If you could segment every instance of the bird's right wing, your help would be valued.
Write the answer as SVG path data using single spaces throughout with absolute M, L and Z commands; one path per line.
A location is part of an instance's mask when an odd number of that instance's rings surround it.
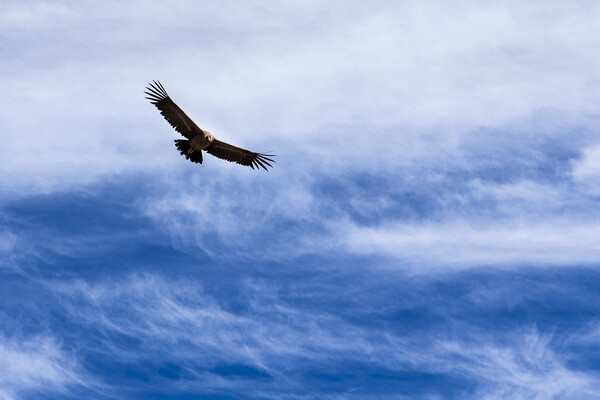
M 158 108 L 160 112 L 173 128 L 183 136 L 189 139 L 192 139 L 196 133 L 201 133 L 202 131 L 185 112 L 178 107 L 170 98 L 163 86 L 157 81 L 153 81 L 146 89 L 148 90 L 144 93 L 148 95 L 147 99 Z
M 270 163 L 275 161 L 268 157 L 273 157 L 273 155 L 252 152 L 219 140 L 215 139 L 209 146 L 205 148 L 205 151 L 219 158 L 242 165 L 251 167 L 252 169 L 260 167 L 268 171 L 267 167 L 273 167 Z

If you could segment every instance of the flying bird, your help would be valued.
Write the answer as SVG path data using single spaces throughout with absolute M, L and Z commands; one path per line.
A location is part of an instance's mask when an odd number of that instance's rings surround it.
M 170 125 L 187 140 L 175 140 L 175 144 L 180 153 L 192 162 L 202 164 L 203 159 L 202 154 L 203 150 L 216 157 L 245 166 L 249 166 L 253 169 L 261 167 L 268 171 L 267 167 L 272 167 L 271 163 L 276 162 L 272 159 L 273 155 L 253 152 L 216 139 L 211 133 L 198 127 L 190 117 L 173 102 L 162 85 L 159 81 L 152 81 L 146 88 L 147 99 L 158 108 L 160 112 Z

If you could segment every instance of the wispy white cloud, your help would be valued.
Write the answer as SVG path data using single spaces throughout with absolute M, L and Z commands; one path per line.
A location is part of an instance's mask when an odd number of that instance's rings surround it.
M 349 351 L 365 340 L 335 327 L 340 322 L 335 316 L 325 314 L 315 317 L 274 302 L 273 293 L 263 293 L 262 285 L 246 285 L 241 288 L 247 292 L 248 310 L 239 314 L 229 311 L 204 292 L 199 282 L 172 281 L 160 276 L 147 275 L 143 276 L 132 276 L 128 280 L 119 282 L 103 282 L 93 286 L 81 281 L 70 284 L 58 284 L 55 289 L 67 301 L 68 312 L 78 318 L 98 325 L 102 329 L 135 337 L 143 342 L 144 351 L 121 349 L 113 356 L 133 357 L 174 357 L 188 359 L 205 366 L 210 366 L 220 362 L 246 363 L 267 369 L 269 373 L 279 374 L 271 363 L 274 357 L 329 357 L 324 353 L 318 354 L 323 338 L 327 337 L 328 346 Z M 330 337 L 330 329 L 335 331 L 334 337 Z M 198 358 L 198 353 L 204 354 L 205 358 Z M 182 342 L 188 345 L 181 349 Z
M 301 240 L 303 226 L 311 226 L 310 231 L 316 235 L 315 229 L 319 229 L 316 219 L 323 214 L 323 204 L 318 201 L 308 187 L 312 179 L 308 177 L 295 177 L 273 180 L 262 175 L 252 175 L 253 171 L 242 171 L 238 177 L 227 177 L 228 173 L 217 172 L 212 175 L 212 183 L 197 175 L 175 174 L 169 182 L 160 182 L 161 188 L 157 195 L 144 200 L 144 213 L 172 237 L 172 245 L 180 249 L 200 249 L 214 256 L 223 256 L 272 258 L 283 251 L 293 251 L 289 254 L 300 254 L 308 249 L 296 243 L 294 250 L 284 244 L 289 240 Z M 222 254 L 221 247 L 229 246 L 231 253 Z M 289 223 L 289 229 L 278 229 Z M 278 177 L 282 177 L 281 173 L 274 172 Z
M 67 393 L 71 385 L 78 385 L 87 384 L 82 375 L 82 370 L 76 359 L 71 355 L 65 352 L 53 338 L 43 336 L 27 339 L 8 338 L 0 335 L 0 398 L 7 400 L 26 398 L 25 393 Z
M 439 343 L 438 352 L 449 356 L 446 365 L 455 364 L 451 367 L 454 372 L 472 377 L 478 382 L 478 388 L 473 398 L 490 399 L 526 399 L 573 398 L 592 398 L 599 388 L 600 383 L 595 375 L 569 369 L 567 361 L 558 356 L 549 346 L 550 336 L 543 335 L 534 330 L 530 332 L 524 332 L 511 338 L 507 344 L 487 343 L 483 340 L 477 340 L 469 344 L 453 342 Z
M 307 312 L 285 302 L 276 288 L 256 281 L 249 281 L 241 287 L 245 304 L 242 310 L 234 311 L 205 293 L 200 283 L 193 280 L 166 280 L 161 275 L 130 276 L 126 281 L 89 284 L 81 281 L 54 285 L 70 317 L 90 325 L 102 334 L 102 348 L 113 359 L 130 362 L 146 360 L 159 364 L 175 362 L 189 372 L 186 379 L 177 383 L 191 390 L 231 389 L 244 387 L 244 381 L 214 372 L 221 365 L 244 365 L 276 378 L 277 387 L 257 381 L 251 386 L 264 397 L 277 397 L 288 390 L 292 393 L 301 393 L 307 389 L 297 373 L 314 363 L 337 368 L 347 362 L 358 363 L 401 376 L 407 370 L 433 374 L 446 374 L 472 383 L 475 388 L 473 398 L 552 398 L 556 396 L 576 397 L 589 396 L 598 389 L 599 381 L 593 374 L 569 368 L 568 361 L 557 354 L 550 344 L 551 336 L 540 334 L 536 329 L 505 332 L 483 331 L 467 321 L 453 320 L 454 333 L 431 330 L 427 334 L 403 335 L 378 325 L 359 325 L 324 310 Z M 118 339 L 121 334 L 139 340 L 140 346 L 122 345 Z
M 600 258 L 600 243 L 597 238 L 600 233 L 600 225 L 592 221 L 572 221 L 555 218 L 545 221 L 510 220 L 479 224 L 462 220 L 439 223 L 414 224 L 393 223 L 374 228 L 357 226 L 353 224 L 342 224 L 339 229 L 340 239 L 346 251 L 395 258 L 406 261 L 425 272 L 429 272 L 423 265 L 432 267 L 467 268 L 479 265 L 509 266 L 530 265 L 576 265 L 597 263 Z

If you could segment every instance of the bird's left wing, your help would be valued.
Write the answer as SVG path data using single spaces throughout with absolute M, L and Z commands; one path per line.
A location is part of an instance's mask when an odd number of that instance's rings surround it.
M 214 156 L 228 161 L 237 163 L 246 166 L 250 166 L 252 169 L 260 167 L 268 171 L 267 166 L 272 168 L 271 162 L 276 162 L 270 158 L 274 156 L 270 154 L 264 154 L 252 152 L 215 139 L 205 150 L 206 151 Z
M 171 99 L 164 88 L 161 83 L 157 81 L 153 81 L 146 89 L 147 99 L 158 108 L 160 112 L 173 128 L 183 136 L 189 139 L 192 139 L 196 133 L 203 132 L 194 122 L 191 118 L 186 115 L 184 111 L 177 106 Z

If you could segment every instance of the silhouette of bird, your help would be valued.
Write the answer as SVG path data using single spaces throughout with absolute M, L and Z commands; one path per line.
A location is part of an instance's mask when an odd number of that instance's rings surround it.
M 188 140 L 175 140 L 175 145 L 182 155 L 192 162 L 202 164 L 203 159 L 202 154 L 203 150 L 216 157 L 245 166 L 249 166 L 253 169 L 261 167 L 268 171 L 267 167 L 272 167 L 271 163 L 275 162 L 271 157 L 275 155 L 258 153 L 247 150 L 216 139 L 211 133 L 198 127 L 190 117 L 173 102 L 162 85 L 159 81 L 154 81 L 146 87 L 145 93 L 149 101 L 155 105 L 163 116 L 175 130 Z

